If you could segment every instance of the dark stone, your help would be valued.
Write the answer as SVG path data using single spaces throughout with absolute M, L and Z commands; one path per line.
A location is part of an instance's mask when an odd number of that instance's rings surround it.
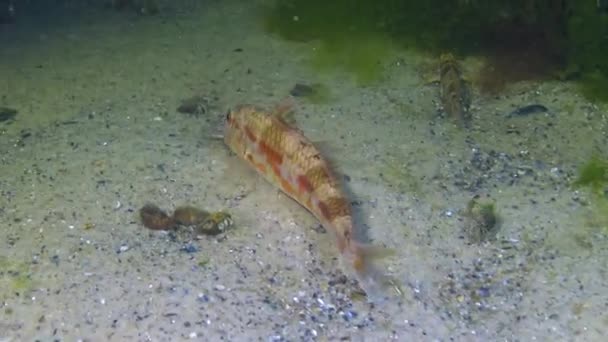
M 16 109 L 5 107 L 0 107 L 0 122 L 8 121 L 10 120 L 14 120 L 14 118 L 18 112 Z
M 311 96 L 314 92 L 314 88 L 311 86 L 304 84 L 300 83 L 296 83 L 296 84 L 290 91 L 290 95 L 294 96 L 295 97 L 302 97 Z

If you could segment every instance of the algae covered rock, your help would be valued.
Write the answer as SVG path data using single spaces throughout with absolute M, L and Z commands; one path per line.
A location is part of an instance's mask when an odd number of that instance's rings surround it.
M 471 243 L 480 243 L 493 238 L 496 234 L 500 220 L 496 211 L 495 201 L 488 197 L 482 196 L 476 196 L 468 202 L 467 207 L 464 213 L 465 221 L 465 232 L 468 239 Z

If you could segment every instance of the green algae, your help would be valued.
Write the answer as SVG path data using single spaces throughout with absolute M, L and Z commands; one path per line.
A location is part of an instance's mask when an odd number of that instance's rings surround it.
M 496 205 L 493 199 L 476 196 L 468 202 L 467 206 L 464 212 L 465 219 L 465 230 L 469 240 L 473 243 L 480 243 L 488 240 L 492 238 L 492 235 L 496 235 L 496 231 L 499 221 L 499 217 L 496 209 Z
M 200 257 L 197 263 L 198 266 L 202 268 L 203 268 L 209 265 L 211 260 L 207 257 Z
M 311 61 L 313 66 L 322 71 L 327 71 L 333 69 L 340 69 L 353 74 L 356 80 L 359 85 L 368 85 L 373 83 L 382 79 L 384 68 L 384 62 L 388 56 L 392 53 L 392 43 L 389 38 L 380 34 L 375 34 L 369 33 L 364 35 L 359 35 L 356 40 L 346 39 L 336 37 L 320 42 L 316 48 Z
M 552 245 L 556 246 L 561 250 L 573 254 L 591 251 L 596 243 L 594 238 L 594 234 L 608 234 L 608 161 L 593 155 L 586 163 L 581 166 L 577 177 L 572 184 L 575 187 L 584 189 L 588 191 L 589 199 L 581 201 L 584 205 L 581 209 L 580 220 L 573 229 L 553 238 Z
M 594 70 L 596 71 L 589 72 L 582 76 L 579 82 L 581 92 L 587 99 L 592 100 L 599 100 L 603 102 L 608 102 L 608 73 L 605 74 L 598 70 Z
M 318 70 L 326 72 L 333 69 L 343 70 L 352 73 L 359 84 L 365 85 L 381 79 L 383 68 L 383 64 L 393 49 L 392 39 L 384 29 L 384 25 L 393 20 L 387 14 L 388 6 L 397 5 L 399 1 L 377 2 L 356 0 L 352 1 L 343 0 L 329 1 L 312 0 L 306 1 L 296 0 L 278 1 L 265 13 L 265 27 L 267 31 L 274 33 L 287 40 L 306 42 L 316 42 L 315 47 L 312 51 L 311 62 Z
M 34 283 L 31 277 L 31 271 L 29 266 L 27 263 L 11 259 L 0 255 L 0 298 L 7 298 L 17 293 L 24 293 L 32 290 L 34 286 Z
M 595 193 L 600 193 L 604 191 L 604 187 L 608 184 L 608 160 L 603 160 L 594 156 L 586 163 L 580 169 L 578 177 L 574 182 L 574 186 L 582 186 L 589 187 Z

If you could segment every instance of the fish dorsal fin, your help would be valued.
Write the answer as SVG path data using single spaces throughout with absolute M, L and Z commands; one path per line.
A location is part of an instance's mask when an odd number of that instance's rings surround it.
M 287 126 L 296 128 L 296 121 L 294 116 L 295 112 L 295 103 L 293 98 L 286 98 L 281 101 L 273 108 L 271 112 L 274 117 Z

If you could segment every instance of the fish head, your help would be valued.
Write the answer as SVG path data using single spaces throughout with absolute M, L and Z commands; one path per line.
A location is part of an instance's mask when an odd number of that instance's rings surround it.
M 456 60 L 453 54 L 448 52 L 446 53 L 442 53 L 440 56 L 440 62 L 441 64 L 452 63 L 456 61 Z
M 253 106 L 247 105 L 241 105 L 228 110 L 225 116 L 224 129 L 224 142 L 230 149 L 238 155 L 244 154 L 244 150 L 247 146 L 246 127 L 249 127 L 255 118 L 256 114 L 259 110 Z
M 444 76 L 448 73 L 452 71 L 456 72 L 460 76 L 461 71 L 460 66 L 454 55 L 450 53 L 445 53 L 440 56 L 439 65 L 439 72 L 440 78 Z

